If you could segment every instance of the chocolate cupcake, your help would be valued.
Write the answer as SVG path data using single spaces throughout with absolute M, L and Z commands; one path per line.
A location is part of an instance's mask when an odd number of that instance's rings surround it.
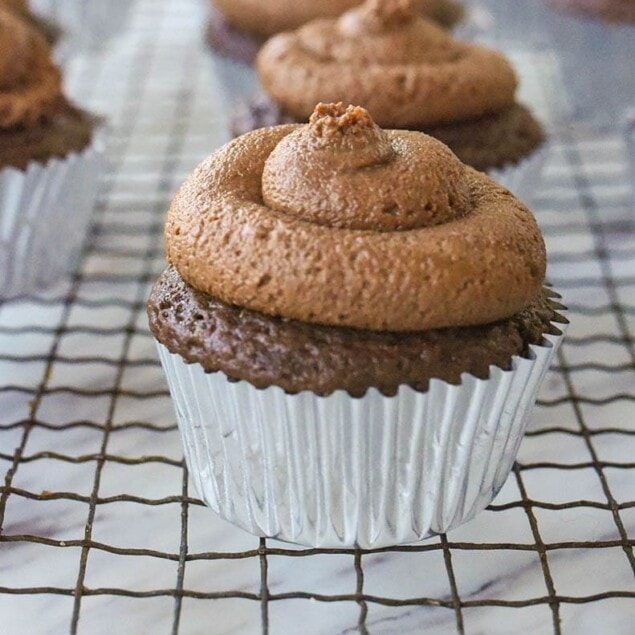
M 308 125 L 288 125 L 256 130 L 224 146 L 196 170 L 174 199 L 165 228 L 169 267 L 154 286 L 148 304 L 149 320 L 175 403 L 191 476 L 203 499 L 222 516 L 250 532 L 308 545 L 377 547 L 414 541 L 464 522 L 490 503 L 510 471 L 537 389 L 561 336 L 559 306 L 544 288 L 545 246 L 531 211 L 487 176 L 463 165 L 445 145 L 422 133 L 379 129 L 364 108 L 318 105 Z
M 306 121 L 316 101 L 350 101 L 363 104 L 380 126 L 423 131 L 446 143 L 462 161 L 482 171 L 497 170 L 496 177 L 515 192 L 521 178 L 534 172 L 541 163 L 539 149 L 545 140 L 542 128 L 526 107 L 516 101 L 517 78 L 509 61 L 497 52 L 475 44 L 455 40 L 445 31 L 418 15 L 411 0 L 369 0 L 337 19 L 316 20 L 294 32 L 281 34 L 268 41 L 258 54 L 257 67 L 260 80 L 272 105 L 268 107 L 260 100 L 236 118 L 233 132 L 240 134 L 271 121 L 278 115 L 281 121 Z
M 314 19 L 327 17 L 334 18 L 359 4 L 360 0 L 211 0 L 212 11 L 207 30 L 207 41 L 217 52 L 242 62 L 251 63 L 255 58 L 258 50 L 267 38 L 284 31 L 293 30 Z M 421 14 L 433 20 L 445 28 L 450 28 L 460 21 L 464 12 L 462 5 L 454 0 L 416 0 L 416 7 Z
M 0 269 L 4 273 L 0 282 L 0 297 L 5 298 L 29 293 L 53 282 L 70 270 L 77 256 L 86 230 L 95 193 L 97 175 L 102 163 L 103 147 L 101 124 L 97 118 L 75 107 L 63 96 L 61 73 L 52 61 L 49 47 L 40 33 L 19 18 L 0 10 L 0 224 L 3 228 L 0 244 Z

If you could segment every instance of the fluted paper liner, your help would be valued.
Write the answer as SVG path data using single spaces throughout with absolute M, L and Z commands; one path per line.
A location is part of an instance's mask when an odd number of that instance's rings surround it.
M 0 299 L 30 294 L 56 282 L 71 272 L 77 260 L 86 234 L 95 200 L 98 179 L 104 163 L 103 129 L 97 128 L 94 132 L 93 142 L 83 151 L 61 158 L 51 159 L 45 163 L 33 162 L 24 170 L 5 168 L 0 171 Z
M 373 388 L 363 398 L 354 398 L 341 390 L 325 398 L 306 391 L 292 396 L 277 387 L 257 389 L 245 381 L 232 383 L 221 373 L 206 374 L 200 365 L 187 363 L 158 342 L 158 349 L 174 402 L 191 478 L 203 500 L 220 516 L 251 533 L 314 547 L 351 547 L 374 548 L 415 542 L 435 533 L 444 532 L 470 519 L 491 502 L 509 475 L 528 422 L 528 414 L 562 336 L 547 335 L 543 346 L 531 346 L 529 358 L 513 357 L 513 370 L 490 369 L 490 379 L 481 380 L 465 373 L 459 386 L 434 379 L 424 394 L 403 385 L 395 397 L 385 397 Z

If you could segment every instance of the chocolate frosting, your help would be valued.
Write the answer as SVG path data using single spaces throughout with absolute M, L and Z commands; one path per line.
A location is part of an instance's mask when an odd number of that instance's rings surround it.
M 335 19 L 316 20 L 291 33 L 283 33 L 266 42 L 258 55 L 257 67 L 262 84 L 271 96 L 296 118 L 306 122 L 316 102 L 346 100 L 364 105 L 379 125 L 403 128 L 450 123 L 497 112 L 513 104 L 517 81 L 511 65 L 502 54 L 478 45 L 454 40 L 447 32 L 418 15 L 411 0 L 367 0 L 364 4 Z
M 212 0 L 213 4 L 220 10 L 230 24 L 250 33 L 267 37 L 285 31 L 295 29 L 316 18 L 330 17 L 334 18 L 359 4 L 361 0 Z M 415 0 L 415 6 L 422 14 L 449 27 L 462 16 L 462 7 L 453 0 Z
M 543 240 L 532 214 L 509 192 L 484 175 L 461 165 L 447 148 L 432 138 L 417 132 L 378 130 L 364 109 L 339 105 L 318 106 L 308 126 L 288 125 L 254 131 L 224 146 L 197 169 L 177 194 L 167 217 L 166 236 L 168 259 L 191 286 L 223 301 L 267 314 L 314 323 L 376 330 L 407 331 L 484 324 L 509 317 L 525 308 L 535 298 L 543 282 L 546 260 Z M 295 170 L 293 156 L 303 168 Z
M 55 115 L 64 104 L 60 71 L 53 63 L 49 47 L 42 35 L 26 23 L 5 10 L 0 10 L 0 128 L 6 129 L 18 126 L 29 127 Z

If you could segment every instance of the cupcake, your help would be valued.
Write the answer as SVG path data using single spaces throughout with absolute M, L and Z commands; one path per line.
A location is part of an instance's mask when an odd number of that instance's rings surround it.
M 29 7 L 27 0 L 0 0 L 0 10 L 6 10 L 21 18 L 40 31 L 49 44 L 55 44 L 59 39 L 61 35 L 60 29 L 52 22 L 47 20 L 32 12 Z
M 361 0 L 212 0 L 212 13 L 208 24 L 207 37 L 209 44 L 218 52 L 231 58 L 248 63 L 253 61 L 259 48 L 267 38 L 284 31 L 293 30 L 314 19 L 327 17 L 334 18 L 359 4 Z M 416 0 L 416 6 L 419 12 L 447 28 L 454 26 L 463 16 L 463 9 L 460 3 L 453 0 Z
M 24 22 L 5 11 L 0 10 L 0 228 L 0 269 L 3 273 L 0 283 L 0 297 L 5 298 L 29 293 L 50 284 L 67 273 L 74 264 L 84 238 L 95 195 L 96 179 L 102 160 L 101 124 L 96 118 L 72 105 L 63 95 L 61 73 L 52 61 L 49 47 L 41 34 Z
M 618 129 L 627 124 L 627 111 L 635 107 L 635 74 L 632 69 L 635 56 L 635 3 L 631 0 L 543 0 L 551 9 L 547 27 L 551 37 L 551 42 L 558 55 L 562 69 L 563 82 L 569 98 L 569 104 L 574 121 L 590 124 L 602 130 Z
M 252 533 L 316 547 L 378 547 L 412 542 L 461 524 L 489 504 L 508 476 L 527 423 L 527 415 L 561 336 L 563 322 L 552 294 L 544 289 L 545 245 L 532 213 L 493 179 L 462 164 L 446 146 L 421 132 L 381 130 L 362 107 L 319 104 L 307 125 L 292 124 L 256 130 L 229 143 L 205 161 L 183 185 L 169 211 L 165 234 L 169 266 L 152 289 L 147 311 L 174 401 L 191 477 L 204 501 L 221 516 Z
M 239 134 L 263 125 L 292 121 L 305 122 L 318 101 L 349 101 L 364 105 L 380 126 L 423 131 L 446 143 L 462 161 L 482 171 L 498 170 L 497 177 L 515 192 L 523 178 L 536 172 L 541 163 L 541 153 L 537 152 L 544 142 L 543 129 L 526 107 L 516 101 L 517 79 L 510 62 L 499 53 L 475 44 L 455 40 L 447 32 L 418 15 L 411 0 L 369 0 L 336 19 L 314 20 L 296 31 L 277 35 L 265 44 L 257 57 L 257 71 L 268 97 L 258 99 L 234 120 L 234 133 Z

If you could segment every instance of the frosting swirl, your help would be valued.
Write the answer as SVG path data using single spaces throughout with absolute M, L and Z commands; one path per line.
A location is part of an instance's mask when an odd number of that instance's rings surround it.
M 20 125 L 27 127 L 55 114 L 63 102 L 61 79 L 60 72 L 51 59 L 49 46 L 41 35 L 26 23 L 4 10 L 0 10 L 0 128 L 9 128 Z
M 361 0 L 266 0 L 211 0 L 213 4 L 219 9 L 231 24 L 245 31 L 267 37 L 285 31 L 295 29 L 316 18 L 330 17 L 334 18 L 359 4 Z M 415 6 L 420 13 L 446 26 L 450 26 L 461 18 L 463 8 L 453 0 L 415 0 Z
M 414 9 L 413 0 L 367 0 L 364 4 L 349 11 L 337 19 L 320 19 L 309 23 L 294 32 L 280 34 L 267 42 L 258 55 L 257 66 L 262 84 L 272 97 L 297 119 L 307 120 L 316 102 L 348 100 L 365 105 L 379 125 L 404 128 L 418 126 L 451 123 L 495 113 L 513 104 L 517 82 L 513 69 L 505 57 L 497 52 L 478 45 L 456 41 L 444 30 L 421 17 Z
M 318 106 L 309 126 L 289 125 L 256 130 L 227 144 L 201 165 L 182 187 L 169 210 L 166 232 L 167 256 L 186 282 L 201 291 L 227 302 L 268 314 L 310 322 L 376 330 L 409 331 L 489 323 L 513 315 L 530 304 L 541 288 L 545 270 L 544 242 L 532 214 L 506 190 L 485 175 L 463 166 L 440 142 L 418 132 L 378 130 L 364 109 L 332 105 Z M 302 170 L 292 170 L 292 176 L 279 173 L 290 166 L 293 152 L 308 173 L 300 185 L 294 181 Z M 303 187 L 314 187 L 324 175 L 330 184 L 304 196 Z M 363 147 L 361 163 L 356 161 L 352 147 Z M 333 197 L 322 206 L 321 200 L 333 187 Z M 415 167 L 404 173 L 404 160 Z M 394 210 L 383 210 L 387 203 L 394 203 Z
M 339 228 L 391 231 L 429 226 L 454 219 L 466 214 L 469 207 L 469 195 L 464 178 L 465 168 L 449 150 L 441 145 L 429 146 L 423 136 L 396 137 L 378 127 L 364 108 L 319 104 L 311 118 L 310 125 L 298 129 L 281 140 L 265 161 L 262 179 L 263 202 L 269 207 L 309 222 Z

